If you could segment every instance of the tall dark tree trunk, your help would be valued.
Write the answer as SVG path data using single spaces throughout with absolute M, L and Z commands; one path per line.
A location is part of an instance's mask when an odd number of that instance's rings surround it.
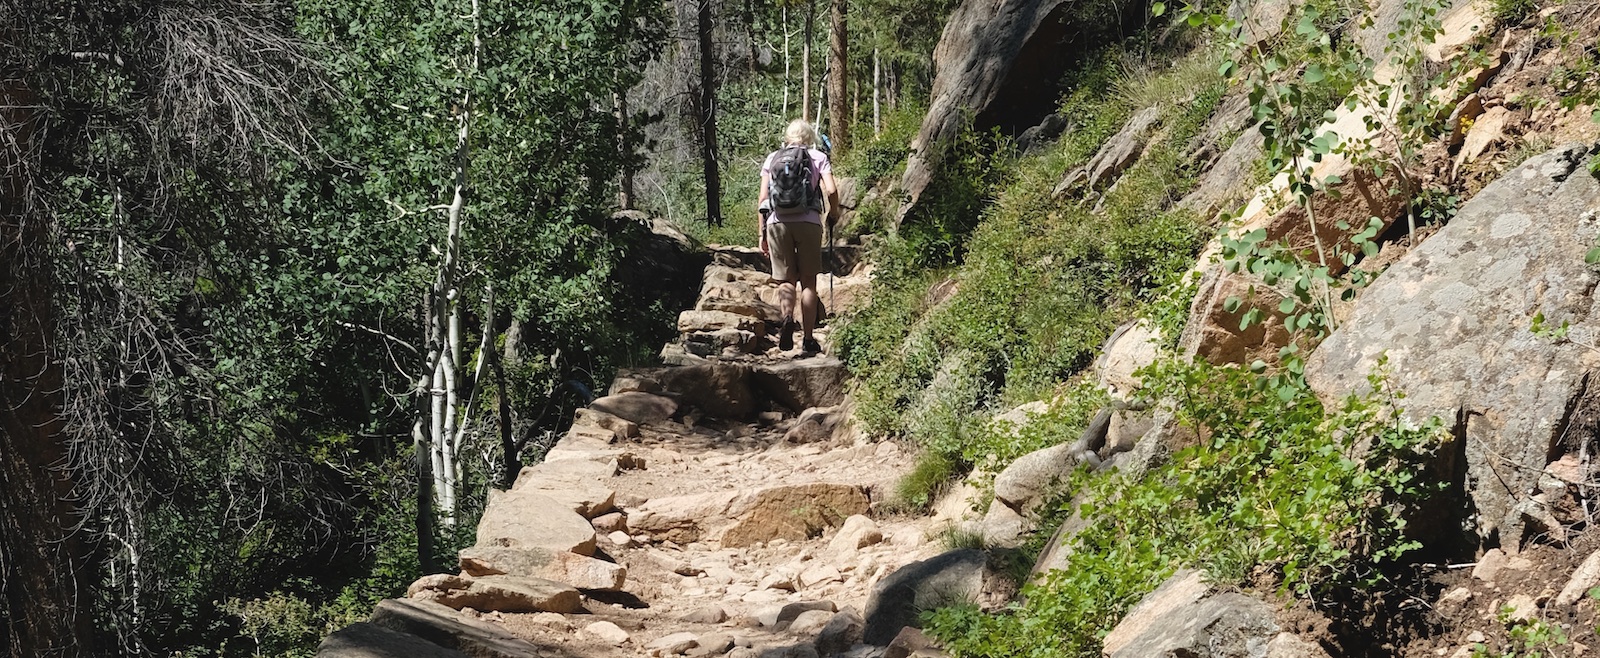
M 759 60 L 758 43 L 756 35 L 754 0 L 746 0 L 743 4 L 743 19 L 749 51 L 749 71 L 754 74 L 760 70 Z
M 809 121 L 814 120 L 808 115 L 811 111 L 811 58 L 814 26 L 815 0 L 807 0 L 803 31 L 802 62 L 802 77 L 801 118 Z
M 26 109 L 36 104 L 21 83 L 0 80 L 0 484 L 0 631 L 0 644 L 11 657 L 93 655 L 90 583 L 95 581 L 77 534 L 71 530 L 78 519 L 71 498 L 61 414 L 63 373 L 50 351 L 55 329 L 49 259 L 49 227 L 29 207 L 31 111 Z
M 847 18 L 847 0 L 831 0 L 830 61 L 828 81 L 829 119 L 833 149 L 840 153 L 848 151 L 850 144 L 849 88 Z
M 698 0 L 697 15 L 697 30 L 699 46 L 700 80 L 697 119 L 699 123 L 707 208 L 707 221 L 709 225 L 722 226 L 720 176 L 717 155 L 715 56 L 712 43 L 713 23 L 711 0 Z

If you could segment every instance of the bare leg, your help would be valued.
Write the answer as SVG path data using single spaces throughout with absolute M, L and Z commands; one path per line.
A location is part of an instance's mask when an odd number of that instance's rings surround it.
M 799 297 L 801 322 L 804 340 L 813 340 L 813 330 L 817 322 L 818 299 L 817 290 L 817 275 L 812 274 L 802 278 L 800 285 L 802 289 Z
M 794 282 L 785 281 L 780 283 L 778 290 L 779 308 L 785 319 L 797 319 L 801 316 L 796 312 L 796 294 Z

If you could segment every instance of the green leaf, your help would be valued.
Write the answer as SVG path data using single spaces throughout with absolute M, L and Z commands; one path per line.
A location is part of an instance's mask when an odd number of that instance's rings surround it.
M 1161 2 L 1155 2 L 1151 4 L 1151 15 L 1154 17 L 1160 17 L 1165 13 L 1166 9 L 1165 3 Z
M 1295 310 L 1296 306 L 1295 300 L 1291 298 L 1284 298 L 1279 305 L 1279 312 L 1287 314 L 1291 313 Z
M 1586 263 L 1592 265 L 1600 262 L 1600 247 L 1596 247 L 1589 250 L 1586 254 L 1584 259 Z
M 1308 66 L 1305 71 L 1304 78 L 1305 82 L 1312 84 L 1319 83 L 1326 79 L 1326 75 L 1322 68 L 1319 64 L 1313 63 Z
M 1237 312 L 1242 305 L 1242 300 L 1237 297 L 1230 297 L 1224 300 L 1223 308 L 1225 312 L 1232 314 Z

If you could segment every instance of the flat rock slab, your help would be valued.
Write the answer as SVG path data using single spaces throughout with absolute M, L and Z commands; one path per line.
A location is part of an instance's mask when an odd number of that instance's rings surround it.
M 571 510 L 567 504 L 535 491 L 521 490 L 503 491 L 490 489 L 488 503 L 477 528 L 477 545 L 507 548 L 539 548 L 554 552 L 568 552 L 591 556 L 596 550 L 596 537 L 593 527 L 587 519 Z
M 412 585 L 410 599 L 436 602 L 452 609 L 471 608 L 482 611 L 575 613 L 582 610 L 582 600 L 577 590 L 570 585 L 542 578 L 498 575 L 477 578 L 445 574 L 441 576 L 428 576 Z
M 555 461 L 547 461 L 521 469 L 512 491 L 540 493 L 565 504 L 568 508 L 589 520 L 614 510 L 615 491 L 608 485 L 608 480 L 620 471 L 615 460 L 583 459 L 564 459 Z
M 370 619 L 373 624 L 421 638 L 435 645 L 477 658 L 538 658 L 543 655 L 538 646 L 516 637 L 494 624 L 466 616 L 444 605 L 431 601 L 408 599 L 390 599 L 379 602 Z
M 546 549 L 518 549 L 499 547 L 475 547 L 462 550 L 459 554 L 459 566 L 464 573 L 476 577 L 506 575 L 540 578 L 567 584 L 582 590 L 622 590 L 626 581 L 627 569 L 619 564 L 568 552 L 553 552 Z
M 725 363 L 707 363 L 658 370 L 653 375 L 666 394 L 672 395 L 685 404 L 695 407 L 714 417 L 735 420 L 751 418 L 757 410 L 757 399 L 751 385 L 750 368 L 744 365 Z
M 860 485 L 816 483 L 779 486 L 756 490 L 716 492 L 652 499 L 628 517 L 632 532 L 646 534 L 657 540 L 668 540 L 683 544 L 696 541 L 717 541 L 724 547 L 743 547 L 780 538 L 797 541 L 820 535 L 826 529 L 840 526 L 849 516 L 866 513 L 871 501 Z
M 415 636 L 368 622 L 358 622 L 329 635 L 319 646 L 316 654 L 317 658 L 467 658 L 467 654 L 439 646 Z
M 626 392 L 599 398 L 590 404 L 589 408 L 642 425 L 663 421 L 673 416 L 677 411 L 677 404 L 671 399 L 649 393 L 637 392 Z
M 1541 312 L 1552 326 L 1570 323 L 1575 331 L 1592 331 L 1600 317 L 1593 292 L 1600 278 L 1584 261 L 1599 232 L 1600 181 L 1585 171 L 1589 149 L 1571 145 L 1534 158 L 1487 186 L 1436 234 L 1388 269 L 1355 303 L 1351 318 L 1316 349 L 1307 365 L 1307 379 L 1325 401 L 1369 389 L 1368 378 L 1384 359 L 1393 388 L 1405 393 L 1405 415 L 1415 422 L 1437 415 L 1449 424 L 1464 418 L 1467 491 L 1478 511 L 1479 534 L 1512 546 L 1521 541 L 1524 523 L 1516 508 L 1537 485 L 1541 473 L 1569 447 L 1561 443 L 1572 411 L 1595 388 L 1589 377 L 1600 360 L 1600 352 L 1577 344 L 1534 336 L 1530 318 Z
M 826 355 L 817 355 L 758 367 L 754 374 L 754 384 L 758 390 L 797 413 L 813 407 L 830 407 L 843 403 L 845 387 L 848 377 L 848 369 L 840 359 Z

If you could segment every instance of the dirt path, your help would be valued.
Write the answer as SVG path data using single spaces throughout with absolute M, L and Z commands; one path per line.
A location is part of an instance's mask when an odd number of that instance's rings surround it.
M 717 248 L 696 306 L 679 317 L 680 338 L 662 349 L 665 366 L 621 372 L 605 396 L 580 413 L 544 463 L 526 468 L 511 492 L 493 496 L 472 555 L 481 556 L 460 577 L 437 576 L 413 586 L 411 606 L 430 601 L 456 608 L 475 632 L 456 631 L 457 648 L 470 655 L 516 656 L 516 646 L 546 656 L 728 655 L 736 658 L 881 654 L 882 649 L 859 644 L 874 585 L 897 568 L 941 553 L 930 518 L 885 517 L 882 502 L 914 460 L 894 442 L 873 443 L 854 427 L 845 393 L 846 369 L 836 358 L 776 349 L 777 289 L 751 249 Z M 562 575 L 581 592 L 581 608 L 562 612 L 512 612 L 527 601 L 470 595 L 484 583 L 563 582 Z M 831 298 L 844 309 L 865 299 L 871 271 L 856 261 L 854 249 L 841 249 Z M 514 635 L 489 651 L 461 636 L 503 631 Z M 821 284 L 824 305 L 830 300 L 826 274 Z M 544 601 L 540 609 L 560 609 L 567 604 Z M 593 543 L 582 541 L 591 526 Z M 827 327 L 818 336 L 827 345 Z

